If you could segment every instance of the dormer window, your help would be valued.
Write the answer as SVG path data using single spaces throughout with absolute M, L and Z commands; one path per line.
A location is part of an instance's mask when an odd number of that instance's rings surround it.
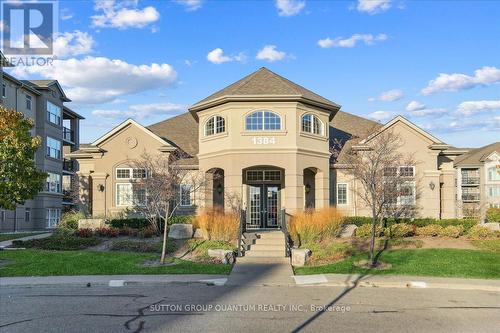
M 223 117 L 219 116 L 211 116 L 205 124 L 205 136 L 208 136 L 225 132 L 225 120 Z
M 323 135 L 323 127 L 324 129 L 323 123 L 316 115 L 310 114 L 306 114 L 302 116 L 301 126 L 302 132 L 304 132 L 319 135 Z
M 281 117 L 277 114 L 273 112 L 269 111 L 257 111 L 252 113 L 246 117 L 245 128 L 249 131 L 272 131 L 281 130 Z

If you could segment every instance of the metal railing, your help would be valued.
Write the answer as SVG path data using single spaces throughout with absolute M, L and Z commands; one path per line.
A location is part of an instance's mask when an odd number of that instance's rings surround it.
M 480 181 L 479 177 L 465 177 L 467 178 L 462 178 L 462 185 L 477 185 L 481 182 Z
M 243 235 L 246 231 L 246 210 L 242 210 L 244 209 L 240 210 L 240 216 L 238 238 L 238 257 L 242 257 L 243 255 L 242 247 L 243 245 L 242 243 L 243 239 Z
M 284 234 L 285 238 L 285 257 L 290 257 L 291 253 L 291 239 L 288 230 L 288 217 L 285 209 L 281 209 L 280 214 L 280 225 L 281 229 Z
M 63 127 L 63 139 L 70 142 L 74 142 L 74 131 L 72 129 L 65 127 Z
M 63 162 L 63 170 L 66 171 L 71 172 L 75 172 L 76 168 L 75 167 L 75 161 L 73 160 L 68 159 L 64 159 Z

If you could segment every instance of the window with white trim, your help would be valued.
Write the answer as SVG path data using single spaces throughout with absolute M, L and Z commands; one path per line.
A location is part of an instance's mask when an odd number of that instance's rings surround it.
M 47 101 L 47 120 L 52 123 L 61 126 L 62 122 L 61 121 L 61 107 L 58 106 L 54 104 L 49 101 Z
M 500 186 L 489 186 L 488 191 L 489 197 L 492 198 L 500 198 Z
M 256 111 L 246 116 L 245 123 L 245 129 L 248 131 L 272 131 L 281 130 L 281 118 L 278 114 L 271 111 Z
M 31 220 L 31 208 L 25 208 L 25 222 L 30 222 Z
M 46 223 L 48 228 L 53 228 L 57 226 L 60 221 L 61 214 L 61 210 L 56 208 L 48 208 L 46 211 Z
M 32 108 L 32 97 L 29 95 L 25 95 L 26 97 L 26 109 L 31 110 Z
M 145 205 L 146 201 L 146 193 L 145 189 L 138 188 L 130 183 L 121 183 L 116 184 L 116 189 L 115 198 L 116 206 L 130 206 L 139 205 L 137 206 Z
M 338 183 L 337 186 L 337 204 L 340 205 L 347 205 L 348 201 L 348 184 L 344 183 Z
M 489 168 L 488 169 L 488 180 L 491 181 L 499 181 L 500 179 L 500 170 L 497 166 L 493 166 Z
M 116 168 L 116 179 L 142 179 L 147 178 L 147 170 L 142 168 Z
M 192 196 L 193 192 L 192 189 L 193 189 L 192 185 L 186 184 L 181 184 L 180 187 L 180 206 L 192 206 L 193 204 Z
M 205 124 L 205 136 L 208 136 L 225 132 L 225 119 L 221 116 L 211 116 Z
M 399 168 L 399 172 L 400 176 L 405 177 L 414 177 L 415 175 L 415 167 L 413 166 L 400 166 Z
M 304 132 L 319 135 L 323 135 L 324 128 L 323 123 L 316 115 L 310 114 L 306 114 L 302 116 L 301 122 L 301 126 L 302 132 Z
M 46 191 L 49 192 L 56 193 L 60 193 L 61 191 L 61 175 L 56 173 L 48 172 L 48 176 L 46 180 Z
M 406 182 L 400 186 L 400 189 L 398 199 L 398 204 L 403 205 L 415 205 L 416 201 L 416 191 L 415 182 Z
M 5 98 L 6 98 L 6 84 L 3 83 L 2 86 L 2 97 Z
M 58 140 L 48 136 L 46 138 L 46 154 L 49 158 L 50 157 L 57 159 L 61 159 L 61 141 Z

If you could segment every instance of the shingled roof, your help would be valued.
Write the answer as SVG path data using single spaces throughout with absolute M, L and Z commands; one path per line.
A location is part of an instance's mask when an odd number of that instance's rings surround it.
M 489 145 L 479 148 L 473 149 L 466 153 L 457 157 L 454 162 L 455 166 L 470 165 L 477 165 L 483 163 L 487 157 L 495 151 L 500 154 L 500 142 L 496 142 Z
M 234 83 L 191 106 L 190 111 L 194 113 L 208 107 L 224 103 L 230 100 L 270 100 L 274 99 L 279 100 L 287 99 L 292 100 L 298 100 L 315 104 L 327 109 L 337 111 L 341 106 L 299 85 L 275 73 L 264 67 L 263 67 Z

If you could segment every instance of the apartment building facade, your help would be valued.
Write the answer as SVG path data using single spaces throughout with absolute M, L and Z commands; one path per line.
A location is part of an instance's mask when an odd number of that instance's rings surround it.
M 18 231 L 50 229 L 58 224 L 63 211 L 71 208 L 72 203 L 70 192 L 77 185 L 75 175 L 77 168 L 77 162 L 64 158 L 65 154 L 77 150 L 79 146 L 79 121 L 84 118 L 63 104 L 70 101 L 57 80 L 20 80 L 2 70 L 1 81 L 1 104 L 8 108 L 15 109 L 34 121 L 32 136 L 39 136 L 42 140 L 42 144 L 35 154 L 35 164 L 37 168 L 48 173 L 48 177 L 43 189 L 34 199 L 26 201 L 24 205 L 20 205 L 14 210 L 0 210 L 0 231 Z

